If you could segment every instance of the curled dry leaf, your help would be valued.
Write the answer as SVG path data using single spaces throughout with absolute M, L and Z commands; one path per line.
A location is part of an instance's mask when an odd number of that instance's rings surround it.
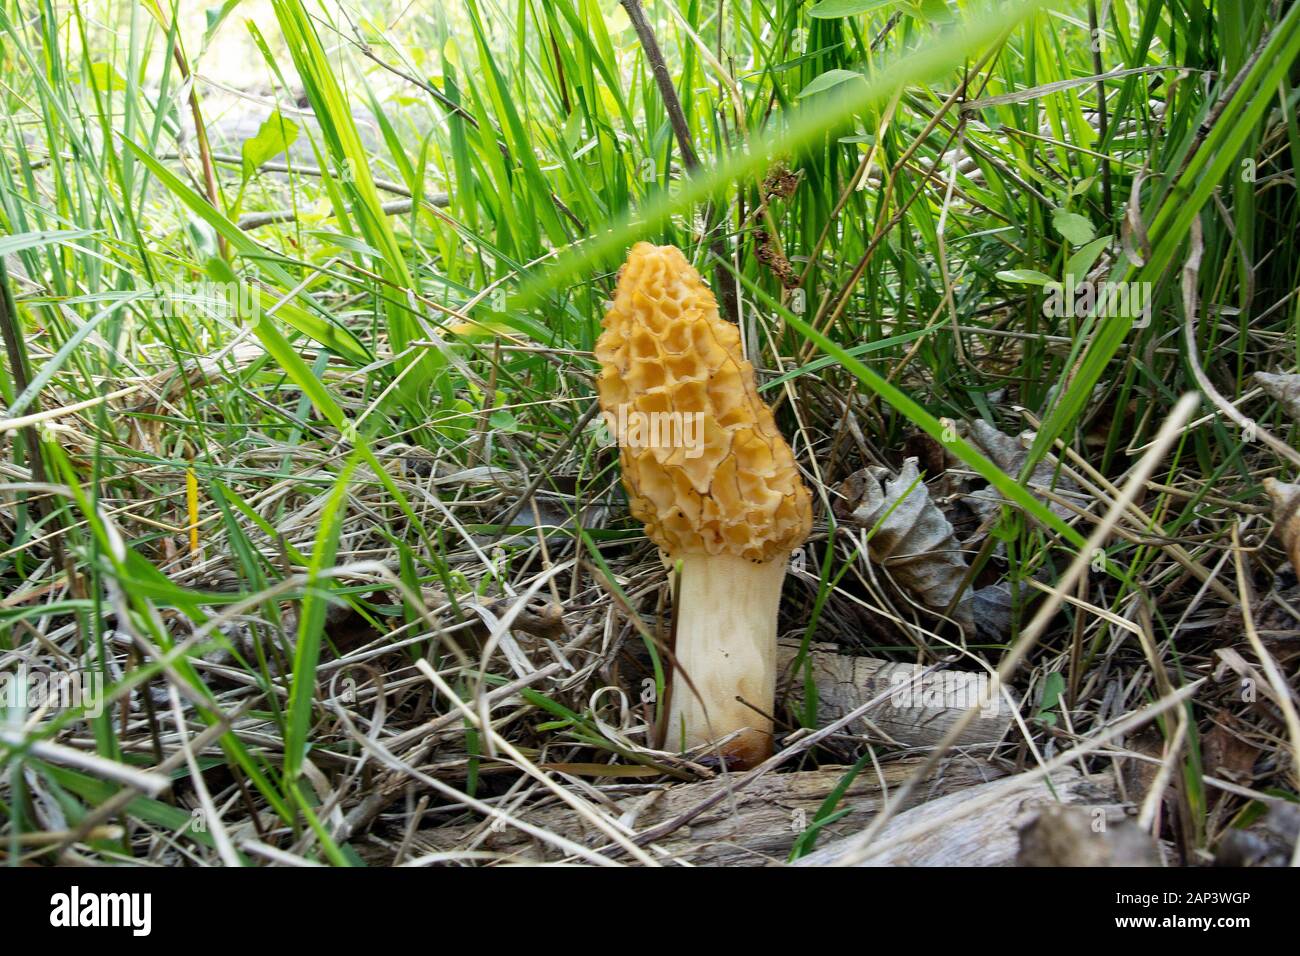
M 907 458 L 897 478 L 889 479 L 882 468 L 863 469 L 846 478 L 840 490 L 844 498 L 838 509 L 843 519 L 866 529 L 877 528 L 867 544 L 871 558 L 887 568 L 893 580 L 927 607 L 941 612 L 957 599 L 969 566 L 956 538 L 953 527 L 931 498 L 925 484 L 921 482 L 916 458 Z M 954 605 L 951 616 L 964 627 L 974 626 L 972 595 L 967 591 Z
M 837 644 L 813 643 L 808 647 L 808 664 L 816 692 L 817 727 L 825 727 L 871 700 L 879 701 L 866 716 L 850 726 L 849 732 L 862 733 L 880 740 L 880 734 L 905 747 L 935 747 L 972 706 L 979 706 L 979 717 L 970 722 L 955 742 L 956 747 L 993 746 L 1003 739 L 1012 727 L 1012 709 L 1022 698 L 1017 691 L 1006 689 L 1013 703 L 1008 703 L 999 684 L 983 672 L 948 670 L 921 677 L 925 670 L 922 666 L 840 653 Z M 806 705 L 802 668 L 796 668 L 802 641 L 781 641 L 778 648 L 780 698 L 795 712 Z
M 1011 584 L 1007 582 L 1000 582 L 977 589 L 972 593 L 972 613 L 977 630 L 981 635 L 999 639 L 1010 633 L 1015 609 Z M 1022 584 L 1020 589 L 1022 601 L 1027 600 L 1026 589 Z
M 1141 204 L 1141 188 L 1146 175 L 1140 171 L 1134 178 L 1132 183 L 1129 202 L 1125 205 L 1124 216 L 1121 223 L 1121 241 L 1127 257 L 1135 266 L 1142 267 L 1151 255 L 1151 247 L 1142 215 Z
M 1014 478 L 1019 475 L 1028 457 L 1028 449 L 1017 439 L 1000 432 L 984 421 L 976 419 L 970 426 L 970 438 L 998 468 Z M 1057 476 L 1054 467 L 1046 462 L 1040 462 L 1032 472 L 1027 486 L 1032 492 L 1050 488 L 1059 496 L 1073 496 L 1078 494 L 1078 487 L 1065 476 Z M 972 494 L 974 508 L 986 514 L 995 504 L 999 506 L 1005 501 L 992 487 Z M 1064 520 L 1073 516 L 1071 510 L 1059 502 L 1046 501 L 1048 508 Z
M 1294 569 L 1300 575 L 1300 485 L 1280 482 L 1272 478 L 1265 478 L 1263 485 L 1272 502 L 1277 532 L 1282 541 Z
M 1274 374 L 1263 372 L 1255 372 L 1253 376 L 1256 384 L 1268 395 L 1279 402 L 1285 412 L 1296 421 L 1300 421 L 1300 374 Z

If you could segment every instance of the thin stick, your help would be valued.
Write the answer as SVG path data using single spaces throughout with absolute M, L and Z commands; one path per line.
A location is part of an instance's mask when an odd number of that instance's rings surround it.
M 682 106 L 661 50 L 639 0 L 620 0 L 630 19 L 649 63 L 664 104 L 687 172 L 693 172 L 701 167 Z M 733 323 L 739 322 L 735 279 L 729 275 L 723 263 L 728 261 L 726 249 L 715 230 L 710 245 L 710 253 L 721 260 L 714 273 L 716 286 L 720 297 L 723 315 Z M 711 202 L 704 213 L 706 226 L 713 218 L 713 208 Z
M 1102 30 L 1099 26 L 1096 0 L 1089 0 L 1088 9 L 1090 35 L 1094 72 L 1100 76 L 1103 72 L 1101 45 Z M 1104 155 L 1100 162 L 1103 191 L 1103 202 L 1107 219 L 1114 219 L 1113 207 L 1111 173 L 1109 157 Z M 1102 143 L 1108 141 L 1108 114 L 1105 95 L 1105 81 L 1099 78 L 1096 85 L 1098 101 L 1098 132 Z

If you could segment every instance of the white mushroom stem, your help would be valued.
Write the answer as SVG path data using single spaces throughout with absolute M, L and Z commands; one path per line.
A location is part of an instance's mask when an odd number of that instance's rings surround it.
M 717 743 L 717 751 L 726 756 L 730 769 L 743 769 L 759 763 L 772 752 L 772 723 L 777 665 L 777 616 L 787 562 L 781 558 L 759 564 L 734 555 L 680 555 L 681 575 L 675 602 L 675 659 L 664 746 L 671 750 L 686 750 Z

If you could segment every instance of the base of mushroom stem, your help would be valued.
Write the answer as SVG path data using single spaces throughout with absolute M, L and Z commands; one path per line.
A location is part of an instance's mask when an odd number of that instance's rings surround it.
M 687 555 L 681 558 L 681 575 L 675 595 L 675 658 L 663 747 L 670 750 L 693 750 L 704 762 L 718 762 L 719 755 L 726 757 L 728 769 L 741 770 L 761 762 L 772 754 L 772 715 L 775 697 L 777 612 L 787 564 L 783 559 L 759 564 L 734 556 Z
M 773 734 L 751 729 L 746 729 L 702 753 L 697 754 L 693 759 L 695 763 L 714 769 L 721 769 L 725 760 L 725 769 L 731 771 L 741 771 L 752 769 L 773 754 Z

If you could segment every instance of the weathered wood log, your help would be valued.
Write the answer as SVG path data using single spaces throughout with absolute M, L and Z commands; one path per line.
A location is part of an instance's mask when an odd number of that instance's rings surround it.
M 980 706 L 981 713 L 960 736 L 958 746 L 969 747 L 994 745 L 1007 733 L 1012 721 L 1012 704 L 997 689 L 993 676 L 982 672 L 940 671 L 924 674 L 924 667 L 838 653 L 836 644 L 811 644 L 813 678 L 818 694 L 818 726 L 825 726 L 878 696 L 889 695 L 851 729 L 877 741 L 892 742 L 909 747 L 933 747 L 970 706 Z M 799 649 L 798 641 L 781 641 L 778 651 L 778 692 L 792 709 L 798 709 L 804 701 L 802 672 L 795 674 L 792 669 Z
M 820 806 L 845 775 L 847 768 L 836 767 L 792 773 L 769 773 L 654 843 L 650 851 L 665 861 L 703 865 L 764 865 L 784 863 L 797 837 L 813 821 Z M 424 829 L 413 839 L 407 859 L 429 853 L 474 850 L 503 854 L 516 862 L 552 862 L 562 858 L 555 848 L 513 828 L 481 825 Z M 640 832 L 677 818 L 729 785 L 722 778 L 698 783 L 630 786 L 603 790 L 613 798 L 623 823 Z M 916 770 L 920 759 L 906 759 L 863 770 L 846 791 L 839 807 L 849 812 L 822 829 L 819 839 L 827 842 L 861 829 L 882 806 L 886 791 L 894 788 Z M 566 806 L 551 805 L 515 814 L 526 822 L 589 847 L 605 846 L 609 841 Z M 963 790 L 1001 775 L 999 770 L 960 759 L 948 762 L 928 785 L 916 789 L 916 802 Z
M 942 796 L 902 812 L 886 824 L 872 842 L 869 855 L 854 864 L 864 866 L 1014 866 L 1020 845 L 1020 828 L 1031 822 L 1040 810 L 1058 803 L 1088 808 L 1098 822 L 1115 825 L 1126 818 L 1125 806 L 1120 804 L 1114 779 L 1108 775 L 1084 776 L 1074 768 L 1061 768 L 1051 775 L 1052 784 L 1028 774 L 993 781 Z M 856 849 L 854 837 L 825 845 L 797 861 L 800 866 L 839 866 L 855 862 L 850 856 Z

